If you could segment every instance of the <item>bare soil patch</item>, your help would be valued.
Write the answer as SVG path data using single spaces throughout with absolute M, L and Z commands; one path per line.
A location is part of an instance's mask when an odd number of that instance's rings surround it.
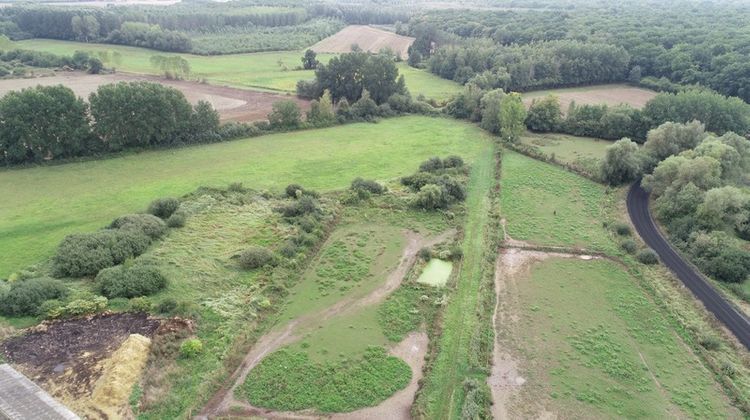
M 597 105 L 604 104 L 610 106 L 614 106 L 622 104 L 626 104 L 639 109 L 645 106 L 645 104 L 658 93 L 650 90 L 624 85 L 599 85 L 576 88 L 558 89 L 530 92 L 523 94 L 523 101 L 526 106 L 530 106 L 533 99 L 544 97 L 549 94 L 553 94 L 559 98 L 563 112 L 566 112 L 571 102 L 581 105 L 585 104 L 592 105 Z
M 333 35 L 318 42 L 311 47 L 312 51 L 323 53 L 346 53 L 352 51 L 351 47 L 355 44 L 365 51 L 376 53 L 385 48 L 389 48 L 403 59 L 408 58 L 408 48 L 414 42 L 415 38 L 396 34 L 395 33 L 365 25 L 350 25 Z
M 12 79 L 0 80 L 0 96 L 4 96 L 8 92 L 41 85 L 48 86 L 63 84 L 73 90 L 75 94 L 85 99 L 101 85 L 123 82 L 142 81 L 154 82 L 181 90 L 188 101 L 194 104 L 201 100 L 208 101 L 220 114 L 222 121 L 252 121 L 265 120 L 274 103 L 281 100 L 290 99 L 296 101 L 304 111 L 309 109 L 309 101 L 300 99 L 295 96 L 247 90 L 187 81 L 169 80 L 153 76 L 141 75 L 134 75 L 121 73 L 92 75 L 78 72 L 62 72 L 53 76 L 23 79 Z
M 132 386 L 139 378 L 148 356 L 150 338 L 177 328 L 190 328 L 189 323 L 176 319 L 163 320 L 152 318 L 143 313 L 107 313 L 83 318 L 44 323 L 30 329 L 23 334 L 6 340 L 0 347 L 7 360 L 17 369 L 76 412 L 91 418 L 115 418 L 124 416 Z

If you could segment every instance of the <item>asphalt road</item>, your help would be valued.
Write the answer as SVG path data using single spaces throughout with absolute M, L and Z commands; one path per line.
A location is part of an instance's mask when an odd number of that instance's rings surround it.
M 631 219 L 641 237 L 659 256 L 661 260 L 704 305 L 720 321 L 729 329 L 746 348 L 750 350 L 750 320 L 720 295 L 702 274 L 680 256 L 662 235 L 655 224 L 649 210 L 649 195 L 641 186 L 639 180 L 631 186 L 627 199 L 627 208 Z

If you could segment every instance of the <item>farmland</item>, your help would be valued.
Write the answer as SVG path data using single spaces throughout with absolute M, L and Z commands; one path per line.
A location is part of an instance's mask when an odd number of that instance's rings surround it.
M 54 76 L 30 79 L 14 79 L 0 80 L 0 96 L 4 96 L 7 92 L 37 86 L 51 86 L 62 84 L 72 89 L 75 94 L 85 99 L 101 85 L 122 82 L 132 82 L 139 81 L 156 82 L 178 89 L 184 93 L 188 101 L 194 104 L 201 100 L 209 102 L 220 114 L 222 120 L 241 121 L 252 121 L 265 120 L 271 111 L 273 103 L 280 100 L 292 99 L 299 103 L 303 110 L 309 108 L 309 102 L 295 97 L 274 93 L 254 91 L 184 81 L 166 80 L 150 76 L 138 76 L 122 74 L 92 75 L 77 73 L 61 73 Z
M 597 173 L 599 165 L 605 154 L 607 147 L 614 142 L 595 138 L 580 137 L 556 133 L 538 133 L 528 132 L 521 136 L 520 142 L 525 145 L 534 148 L 549 159 L 576 166 L 584 169 L 593 174 Z
M 64 41 L 32 39 L 16 42 L 15 46 L 19 48 L 48 52 L 64 55 L 71 55 L 77 50 L 95 53 L 119 53 L 122 60 L 104 64 L 120 71 L 141 74 L 160 74 L 158 70 L 152 66 L 150 60 L 153 55 L 172 56 L 178 55 L 190 62 L 191 74 L 190 79 L 204 80 L 212 84 L 225 85 L 240 88 L 279 92 L 294 92 L 298 80 L 313 78 L 314 72 L 310 70 L 300 70 L 302 51 L 269 52 L 212 56 L 166 53 L 142 48 L 101 44 L 94 44 Z M 404 71 L 407 86 L 414 96 L 424 93 L 425 97 L 446 100 L 449 94 L 459 90 L 460 86 L 456 83 L 444 80 L 425 71 L 401 66 L 400 70 Z M 325 64 L 333 54 L 319 54 L 317 59 Z
M 231 182 L 243 182 L 256 188 L 278 189 L 295 180 L 303 180 L 312 188 L 326 190 L 342 188 L 356 176 L 385 179 L 408 174 L 420 161 L 437 153 L 473 156 L 480 145 L 474 140 L 482 136 L 477 128 L 445 119 L 407 117 L 384 121 L 377 124 L 358 124 L 328 129 L 267 136 L 218 144 L 166 151 L 147 152 L 110 159 L 0 172 L 2 194 L 13 199 L 4 201 L 0 208 L 0 247 L 10 252 L 2 261 L 0 273 L 7 275 L 50 254 L 60 239 L 67 233 L 97 229 L 118 215 L 143 209 L 153 197 L 185 194 L 200 186 L 226 185 Z M 410 126 L 410 136 L 403 137 L 402 132 L 404 126 Z M 390 154 L 394 147 L 401 151 L 397 154 Z M 287 158 L 291 155 L 298 156 L 294 161 Z M 430 148 L 423 148 L 428 141 Z
M 389 49 L 402 59 L 408 58 L 408 48 L 414 42 L 414 38 L 395 34 L 395 33 L 368 26 L 358 25 L 350 25 L 333 35 L 318 42 L 311 47 L 314 51 L 321 53 L 343 53 L 350 52 L 354 44 L 363 50 L 368 52 L 377 53 L 384 49 Z
M 543 97 L 550 94 L 557 96 L 560 100 L 562 109 L 565 112 L 572 101 L 579 105 L 600 105 L 617 106 L 615 105 L 625 104 L 635 108 L 641 108 L 657 93 L 650 90 L 627 85 L 613 84 L 611 85 L 601 85 L 567 88 L 534 91 L 522 94 L 525 105 L 530 105 L 533 99 Z

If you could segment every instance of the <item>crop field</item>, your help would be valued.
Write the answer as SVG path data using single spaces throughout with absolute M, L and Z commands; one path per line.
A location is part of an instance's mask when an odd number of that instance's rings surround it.
M 584 169 L 590 173 L 596 173 L 609 145 L 614 142 L 597 138 L 581 137 L 556 133 L 540 133 L 526 132 L 520 139 L 521 143 L 534 148 L 540 152 L 548 158 L 564 163 L 570 164 Z
M 626 104 L 636 108 L 642 108 L 652 98 L 657 94 L 656 92 L 646 89 L 620 84 L 613 84 L 611 85 L 602 85 L 544 90 L 528 92 L 522 95 L 524 103 L 529 106 L 534 98 L 540 98 L 552 94 L 559 98 L 563 112 L 566 112 L 571 102 L 581 105 L 585 104 L 594 105 L 605 104 L 603 105 L 614 106 L 622 104 Z
M 603 226 L 603 221 L 608 220 L 608 213 L 617 194 L 608 194 L 605 187 L 555 166 L 512 152 L 507 152 L 503 157 L 502 176 L 501 211 L 507 223 L 507 234 L 514 239 L 525 241 L 538 245 L 576 247 L 601 251 L 612 251 L 616 249 L 607 230 Z
M 223 86 L 210 85 L 187 81 L 168 80 L 151 76 L 140 76 L 121 74 L 109 74 L 91 75 L 80 73 L 59 73 L 55 76 L 27 79 L 12 79 L 0 80 L 0 96 L 4 96 L 8 92 L 41 85 L 46 86 L 52 86 L 62 84 L 73 90 L 76 95 L 85 99 L 101 85 L 122 82 L 144 81 L 155 82 L 178 89 L 185 94 L 187 100 L 193 104 L 201 100 L 208 101 L 220 114 L 222 120 L 243 121 L 252 121 L 265 120 L 271 111 L 273 103 L 281 100 L 290 99 L 295 100 L 303 110 L 309 109 L 309 101 L 303 100 L 296 97 L 274 93 L 254 91 Z
M 509 417 L 535 417 L 547 411 L 564 418 L 595 418 L 736 417 L 740 414 L 731 406 L 710 374 L 673 331 L 671 325 L 635 281 L 616 263 L 605 260 L 584 261 L 579 258 L 547 257 L 520 254 L 503 256 L 506 267 L 516 265 L 514 272 L 501 274 L 504 291 L 500 296 L 499 329 L 499 345 L 513 357 L 507 358 L 504 367 L 519 376 L 511 376 L 505 385 L 506 401 L 500 409 Z
M 311 188 L 328 190 L 344 188 L 356 176 L 378 179 L 389 179 L 411 173 L 419 162 L 435 155 L 461 154 L 471 163 L 482 148 L 481 141 L 487 137 L 475 126 L 450 120 L 421 117 L 406 117 L 386 120 L 376 124 L 355 124 L 326 129 L 280 134 L 216 144 L 164 151 L 152 151 L 108 159 L 44 167 L 0 171 L 0 191 L 7 199 L 0 204 L 0 248 L 6 252 L 0 264 L 0 277 L 47 257 L 67 233 L 98 229 L 120 214 L 143 210 L 148 202 L 156 197 L 169 195 L 178 196 L 189 192 L 200 186 L 223 186 L 235 181 L 256 188 L 279 189 L 292 182 L 303 182 Z M 409 135 L 404 135 L 404 128 L 409 126 Z
M 115 68 L 119 71 L 142 74 L 161 74 L 158 70 L 151 65 L 150 58 L 155 55 L 184 57 L 190 64 L 191 72 L 190 79 L 199 79 L 214 84 L 250 89 L 281 92 L 295 92 L 297 80 L 314 78 L 314 70 L 300 70 L 303 51 L 269 52 L 213 56 L 167 53 L 143 48 L 113 45 L 39 39 L 32 39 L 13 43 L 18 48 L 41 51 L 64 55 L 71 55 L 77 50 L 95 53 L 119 53 L 121 59 L 116 62 L 106 62 L 105 66 Z M 461 88 L 458 84 L 440 78 L 426 71 L 410 68 L 404 65 L 398 68 L 404 72 L 406 83 L 412 94 L 416 96 L 422 93 L 427 97 L 443 100 L 452 92 Z M 334 56 L 333 54 L 318 54 L 318 60 L 324 63 Z
M 353 45 L 357 45 L 360 48 L 365 51 L 376 53 L 385 48 L 389 49 L 403 59 L 408 58 L 408 49 L 416 38 L 396 34 L 396 33 L 373 27 L 364 25 L 351 25 L 346 27 L 337 33 L 322 40 L 310 47 L 315 51 L 321 53 L 343 53 L 350 52 Z

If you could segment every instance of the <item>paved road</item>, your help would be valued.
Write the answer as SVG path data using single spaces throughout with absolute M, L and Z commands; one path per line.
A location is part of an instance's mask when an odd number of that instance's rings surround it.
M 746 348 L 750 350 L 750 321 L 729 302 L 725 300 L 703 276 L 690 264 L 683 259 L 660 233 L 651 216 L 649 208 L 649 195 L 641 186 L 639 180 L 632 185 L 627 197 L 627 206 L 630 217 L 638 232 L 647 245 L 656 251 L 662 261 L 691 291 L 704 305 L 711 312 L 729 329 Z

